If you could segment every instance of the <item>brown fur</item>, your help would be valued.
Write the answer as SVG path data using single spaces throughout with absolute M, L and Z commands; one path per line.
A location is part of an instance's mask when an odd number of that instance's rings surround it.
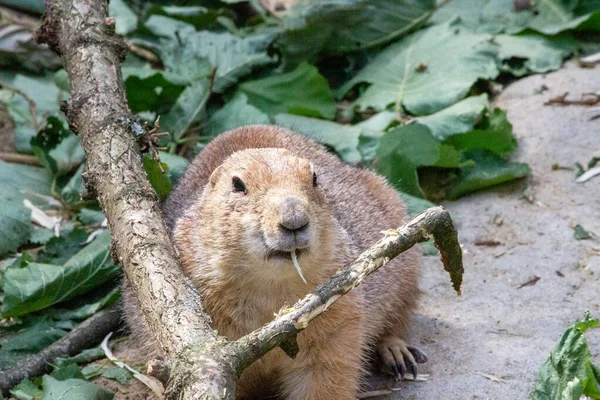
M 195 158 L 162 210 L 181 258 L 185 273 L 200 291 L 204 305 L 219 333 L 231 339 L 236 339 L 267 323 L 284 304 L 291 305 L 381 237 L 381 231 L 401 226 L 407 220 L 404 204 L 394 189 L 375 173 L 346 165 L 322 146 L 304 136 L 275 126 L 257 125 L 235 129 L 218 136 Z M 419 294 L 418 285 L 420 258 L 416 248 L 402 254 L 337 302 L 298 336 L 300 351 L 295 360 L 290 359 L 279 349 L 275 349 L 243 372 L 238 387 L 238 398 L 266 398 L 267 392 L 288 399 L 352 399 L 356 397 L 360 376 L 370 349 L 390 350 L 382 355 L 383 361 L 405 349 L 400 339 L 404 337 Z M 272 198 L 291 193 L 307 202 L 312 236 L 310 250 L 298 259 L 309 285 L 304 284 L 289 262 L 271 263 L 246 249 L 259 243 L 253 236 L 269 231 L 277 222 L 277 213 L 270 210 Z M 123 296 L 127 321 L 133 333 L 146 347 L 144 354 L 150 355 L 158 350 L 126 282 Z M 231 174 L 241 176 L 248 189 L 248 196 L 235 196 L 231 191 Z M 318 189 L 311 187 L 313 168 L 318 177 Z

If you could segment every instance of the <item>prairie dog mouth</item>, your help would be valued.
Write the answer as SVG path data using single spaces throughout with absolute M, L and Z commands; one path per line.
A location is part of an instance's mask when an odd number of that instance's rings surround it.
M 268 253 L 267 257 L 273 259 L 287 260 L 291 260 L 297 272 L 304 283 L 307 284 L 307 282 L 303 275 L 301 268 L 298 261 L 298 256 L 305 253 L 308 249 L 292 249 L 289 251 L 273 250 Z
M 274 250 L 270 250 L 267 255 L 268 258 L 279 259 L 291 260 L 291 251 Z M 306 253 L 308 249 L 295 249 L 295 253 L 297 257 Z

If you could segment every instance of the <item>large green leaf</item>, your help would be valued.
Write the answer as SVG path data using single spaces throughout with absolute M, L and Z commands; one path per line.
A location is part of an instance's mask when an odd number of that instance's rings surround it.
M 43 378 L 43 395 L 41 400 L 80 400 L 84 399 L 89 400 L 111 400 L 114 395 L 110 392 L 103 389 L 97 385 L 82 379 L 69 379 L 60 381 L 46 374 Z
M 524 163 L 512 163 L 498 156 L 491 152 L 483 150 L 478 150 L 463 153 L 462 158 L 466 165 L 461 169 L 456 182 L 446 196 L 450 199 L 455 199 L 466 194 L 505 182 L 527 176 L 531 171 L 528 165 Z
M 208 120 L 205 131 L 207 136 L 213 137 L 223 132 L 242 126 L 252 124 L 269 124 L 269 117 L 259 109 L 248 103 L 248 97 L 241 91 L 230 101 L 221 108 L 212 114 Z
M 18 316 L 42 309 L 74 297 L 117 277 L 119 273 L 119 267 L 110 262 L 110 232 L 104 232 L 70 259 L 63 265 L 43 264 L 31 263 L 23 268 L 10 268 L 5 272 L 3 284 L 4 294 L 4 301 L 2 307 L 2 313 L 3 317 Z
M 43 195 L 49 195 L 52 183 L 52 179 L 50 175 L 45 169 L 26 165 L 7 163 L 0 160 L 0 191 L 8 190 L 9 187 L 15 188 L 23 193 L 35 193 Z
M 287 73 L 252 81 L 246 81 L 239 85 L 239 90 L 247 95 L 249 103 L 267 114 L 272 115 L 286 113 L 330 119 L 334 119 L 336 112 L 336 106 L 333 94 L 330 89 L 327 81 L 314 66 L 303 62 L 294 70 Z
M 145 155 L 142 160 L 143 164 L 148 180 L 153 187 L 160 199 L 164 199 L 172 191 L 172 185 L 166 174 L 166 169 L 169 167 L 164 163 L 158 161 L 149 155 Z M 161 170 L 161 166 L 164 171 Z
M 173 82 L 165 78 L 165 74 L 160 71 L 153 70 L 148 66 L 143 67 L 126 67 L 122 70 L 127 96 L 128 103 L 133 114 L 135 114 L 145 111 L 151 111 L 160 115 L 167 112 L 173 105 L 184 89 L 184 86 Z
M 466 25 L 478 31 L 496 33 L 502 32 L 513 33 L 521 32 L 527 29 L 531 29 L 547 35 L 552 35 L 569 30 L 600 30 L 599 20 L 600 12 L 597 2 L 592 1 L 564 0 L 546 0 L 532 1 L 528 7 L 520 11 L 515 10 L 514 2 L 503 0 L 452 0 L 436 11 L 431 20 L 437 23 L 447 21 L 458 15 Z
M 577 44 L 572 38 L 568 37 L 559 38 L 555 37 L 551 39 L 545 37 L 538 34 L 528 34 L 519 36 L 507 35 L 496 35 L 493 41 L 499 45 L 498 56 L 499 67 L 502 71 L 506 71 L 516 76 L 522 76 L 531 73 L 543 73 L 559 69 L 562 65 L 563 59 L 567 57 L 576 48 Z
M 31 232 L 31 210 L 26 207 L 23 202 L 26 196 L 28 197 L 35 193 L 46 195 L 50 194 L 51 177 L 45 169 L 25 165 L 11 164 L 0 161 L 0 204 L 3 204 L 0 208 L 0 256 L 10 251 L 15 251 L 20 246 L 28 242 Z
M 517 148 L 517 142 L 512 133 L 512 126 L 506 117 L 506 112 L 496 108 L 493 112 L 485 114 L 482 118 L 482 122 L 478 124 L 477 128 L 468 132 L 449 136 L 445 143 L 452 145 L 456 149 L 461 151 L 482 150 L 488 150 L 498 155 L 504 155 L 513 151 Z
M 302 133 L 321 143 L 331 147 L 339 154 L 341 158 L 350 163 L 356 163 L 360 162 L 362 158 L 358 148 L 359 146 L 359 139 L 363 132 L 362 128 L 354 126 L 341 125 L 334 122 L 286 114 L 280 114 L 274 117 L 273 123 L 280 126 Z
M 591 363 L 591 355 L 583 333 L 588 329 L 599 326 L 598 319 L 593 319 L 586 313 L 583 321 L 573 325 L 567 329 L 552 351 L 549 357 L 541 367 L 533 391 L 530 396 L 530 400 L 545 400 L 552 399 L 569 400 L 579 400 L 582 395 L 595 399 L 600 399 L 600 387 L 594 372 L 594 367 Z
M 54 81 L 53 75 L 47 75 L 43 77 L 34 78 L 18 74 L 9 84 L 27 95 L 29 99 L 35 103 L 36 117 L 38 126 L 42 126 L 47 117 L 51 115 L 60 116 L 59 103 L 59 98 L 66 98 L 66 94 L 59 90 Z M 15 146 L 19 152 L 31 152 L 30 142 L 31 138 L 35 136 L 34 124 L 29 105 L 25 98 L 19 94 L 15 94 L 8 105 L 8 110 L 15 123 Z
M 123 0 L 111 0 L 109 3 L 109 12 L 110 16 L 114 17 L 116 21 L 116 26 L 115 30 L 117 34 L 121 35 L 125 35 L 131 33 L 136 29 L 138 21 L 136 14 L 127 6 Z
M 434 0 L 427 0 L 300 0 L 285 15 L 283 23 L 284 31 L 278 41 L 287 62 L 294 66 L 304 60 L 315 61 L 317 54 L 340 54 L 381 45 L 394 40 L 419 27 L 427 20 L 434 8 Z
M 15 251 L 29 240 L 31 232 L 31 210 L 23 205 L 24 195 L 14 188 L 6 188 L 0 191 L 0 204 L 3 204 L 0 208 L 0 256 L 8 252 Z
M 203 70 L 206 64 L 202 64 L 205 59 L 209 60 L 211 65 L 216 68 L 215 82 L 212 89 L 217 92 L 221 92 L 233 85 L 241 78 L 256 69 L 273 63 L 275 59 L 267 54 L 267 50 L 274 37 L 269 34 L 256 34 L 241 38 L 226 32 L 218 33 L 207 31 L 195 32 L 192 27 L 192 31 L 185 30 L 185 34 L 181 34 L 174 38 L 163 40 L 161 46 L 161 56 L 167 72 L 171 75 L 180 75 L 183 84 L 187 78 L 188 82 L 198 79 L 199 71 Z
M 85 154 L 78 137 L 65 127 L 62 120 L 55 116 L 48 117 L 44 127 L 38 134 L 31 139 L 31 147 L 34 153 L 40 161 L 53 177 L 58 177 L 67 174 L 74 168 L 83 162 Z
M 166 175 L 172 186 L 176 184 L 184 173 L 185 169 L 189 163 L 187 159 L 183 157 L 173 154 L 165 152 L 159 152 L 161 162 L 167 165 Z
M 486 94 L 469 97 L 442 110 L 433 114 L 421 117 L 415 118 L 418 123 L 425 125 L 429 128 L 433 136 L 439 140 L 443 141 L 452 135 L 467 132 L 473 130 L 477 122 L 481 119 L 482 112 L 489 107 L 489 102 Z
M 352 104 L 362 109 L 370 108 L 382 110 L 392 105 L 397 113 L 401 115 L 403 107 L 413 114 L 418 115 L 431 114 L 451 105 L 463 98 L 478 79 L 494 79 L 498 74 L 495 58 L 495 49 L 490 40 L 490 35 L 474 33 L 457 21 L 434 26 L 412 35 L 398 43 L 390 46 L 380 54 L 341 89 L 340 94 L 346 93 L 354 86 L 360 83 L 369 83 L 370 87 Z
M 181 21 L 191 25 L 197 29 L 206 29 L 218 22 L 218 18 L 223 16 L 225 10 L 215 10 L 200 6 L 165 6 L 154 4 L 149 9 L 146 14 L 147 16 L 160 15 L 173 19 Z M 151 28 L 154 23 L 150 23 Z
M 381 139 L 376 158 L 377 171 L 388 179 L 390 183 L 403 192 L 423 198 L 423 192 L 419 184 L 417 170 L 421 167 L 459 168 L 459 154 L 453 147 L 439 142 L 432 136 L 430 130 L 426 126 L 418 124 L 412 124 L 393 129 L 385 133 Z
M 13 325 L 0 327 L 0 371 L 15 366 L 22 359 L 28 355 L 37 353 L 63 336 L 75 325 L 70 321 L 55 321 L 48 315 L 37 315 L 35 316 L 27 316 L 17 319 Z
M 198 122 L 202 119 L 204 109 L 210 95 L 210 83 L 208 79 L 203 79 L 192 83 L 183 91 L 170 111 L 162 116 L 160 121 L 162 130 L 168 131 L 175 140 L 180 139 L 188 130 L 192 125 Z

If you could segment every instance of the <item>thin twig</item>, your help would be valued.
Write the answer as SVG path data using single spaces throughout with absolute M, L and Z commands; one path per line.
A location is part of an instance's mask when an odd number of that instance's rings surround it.
M 570 92 L 565 92 L 564 94 L 554 97 L 545 102 L 544 105 L 550 105 L 554 104 L 565 105 L 580 105 L 593 106 L 600 103 L 600 94 L 596 93 L 586 93 L 582 94 L 580 100 L 570 100 L 566 99 L 569 93 Z
M 23 164 L 35 166 L 42 166 L 42 165 L 38 158 L 34 156 L 16 153 L 6 152 L 0 152 L 0 160 L 7 162 Z

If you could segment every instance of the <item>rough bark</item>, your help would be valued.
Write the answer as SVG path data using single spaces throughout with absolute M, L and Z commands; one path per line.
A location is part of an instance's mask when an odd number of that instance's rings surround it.
M 133 120 L 127 106 L 120 66 L 127 50 L 125 42 L 114 34 L 114 19 L 107 18 L 107 2 L 91 0 L 46 0 L 47 11 L 44 24 L 38 32 L 39 40 L 47 43 L 62 56 L 71 86 L 71 100 L 62 106 L 71 127 L 80 135 L 87 158 L 87 170 L 84 177 L 88 191 L 96 194 L 109 222 L 113 239 L 113 254 L 123 267 L 152 331 L 167 357 L 169 376 L 165 398 L 174 399 L 235 399 L 235 379 L 246 367 L 276 346 L 280 346 L 292 357 L 297 351 L 296 335 L 331 304 L 392 258 L 433 234 L 440 249 L 445 266 L 451 273 L 454 286 L 458 290 L 462 273 L 462 255 L 449 214 L 441 207 L 433 208 L 420 215 L 404 227 L 386 232 L 385 237 L 293 307 L 282 311 L 274 321 L 235 342 L 218 337 L 202 307 L 198 294 L 184 275 L 162 220 L 157 197 L 147 180 L 142 166 L 139 145 L 131 126 Z
M 30 379 L 41 375 L 47 372 L 52 368 L 51 364 L 58 357 L 73 356 L 90 347 L 101 342 L 106 335 L 118 327 L 120 319 L 120 311 L 114 308 L 108 310 L 104 310 L 97 313 L 79 325 L 66 335 L 48 347 L 37 354 L 28 357 L 22 360 L 18 366 L 4 371 L 0 371 L 0 392 L 4 395 L 8 395 L 8 391 L 24 379 Z

